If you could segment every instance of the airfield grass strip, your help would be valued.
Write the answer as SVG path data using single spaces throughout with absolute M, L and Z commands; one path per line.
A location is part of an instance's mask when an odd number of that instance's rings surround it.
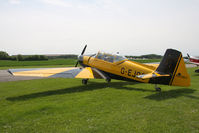
M 89 80 L 88 85 L 82 85 L 80 79 L 75 79 L 53 78 L 26 81 L 0 82 L 0 132 L 17 133 L 35 133 L 33 132 L 42 133 L 46 132 L 73 133 L 117 133 L 115 132 L 123 133 L 132 132 L 141 133 L 145 132 L 152 133 L 165 133 L 170 132 L 174 133 L 191 132 L 199 132 L 199 81 L 198 83 L 199 75 L 193 71 L 197 68 L 189 68 L 188 70 L 191 76 L 191 87 L 180 87 L 159 85 L 162 89 L 161 93 L 156 92 L 153 85 L 149 84 L 129 82 L 114 80 L 110 83 L 107 83 L 103 80 Z
M 0 69 L 4 69 L 17 68 L 36 68 L 43 67 L 41 68 L 48 67 L 59 67 L 74 66 L 74 64 L 75 64 L 77 60 L 73 59 L 51 59 L 53 60 L 41 61 L 14 61 L 4 60 L 0 60 Z
M 35 66 L 50 65 L 70 65 L 76 63 L 77 60 L 73 59 L 50 59 L 52 60 L 38 61 L 14 61 L 4 60 L 0 60 L 0 67 L 5 67 L 20 66 Z

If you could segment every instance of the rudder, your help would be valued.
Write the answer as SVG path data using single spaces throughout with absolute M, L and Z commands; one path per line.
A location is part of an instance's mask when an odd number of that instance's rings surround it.
M 169 74 L 170 75 L 169 77 L 165 77 L 161 78 L 151 79 L 151 81 L 149 82 L 153 83 L 169 85 L 182 86 L 189 86 L 190 84 L 190 77 L 187 72 L 185 65 L 184 60 L 182 56 L 182 53 L 176 50 L 172 49 L 167 49 L 167 50 L 164 55 L 163 59 L 161 60 L 160 64 L 156 70 L 157 73 Z

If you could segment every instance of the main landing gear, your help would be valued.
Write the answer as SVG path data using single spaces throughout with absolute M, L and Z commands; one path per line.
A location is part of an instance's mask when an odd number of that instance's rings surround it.
M 89 79 L 82 79 L 82 84 L 87 85 Z M 111 78 L 107 78 L 106 81 L 108 83 L 112 82 L 111 81 Z
M 88 79 L 82 79 L 82 84 L 87 85 L 88 81 Z
M 156 83 L 155 85 L 155 89 L 157 92 L 161 92 L 161 88 L 156 86 L 158 85 Z
M 111 78 L 107 78 L 106 81 L 108 83 L 112 82 L 111 81 Z

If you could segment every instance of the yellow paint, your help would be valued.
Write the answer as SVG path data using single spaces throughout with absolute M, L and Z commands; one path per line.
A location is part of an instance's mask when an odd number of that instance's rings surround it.
M 18 76 L 29 76 L 44 77 L 48 77 L 53 75 L 59 73 L 70 70 L 74 69 L 74 67 L 71 67 L 67 68 L 51 68 L 47 69 L 35 70 L 26 71 L 14 72 L 13 75 Z
M 90 65 L 88 66 L 94 67 L 100 70 L 102 70 L 106 72 L 110 73 L 124 77 L 135 80 L 142 82 L 149 82 L 149 79 L 142 79 L 135 76 L 139 75 L 146 74 L 154 72 L 154 71 L 156 68 L 156 67 L 148 65 L 135 62 L 127 60 L 122 61 L 113 63 L 109 62 L 99 59 L 91 57 L 90 60 L 89 57 L 88 56 L 84 56 L 83 63 L 86 65 Z M 124 66 L 126 73 L 122 74 L 121 71 L 121 70 Z M 88 58 L 89 60 L 89 62 L 88 63 Z
M 187 74 L 187 70 L 185 66 L 184 60 L 182 57 L 181 60 L 180 60 L 178 68 L 176 68 L 177 70 L 176 71 L 176 75 L 175 73 L 174 78 L 172 84 L 172 85 L 179 86 L 190 86 L 190 77 L 188 73 Z
M 74 78 L 94 78 L 93 73 L 90 67 L 85 67 L 87 68 L 83 68 L 83 70 Z

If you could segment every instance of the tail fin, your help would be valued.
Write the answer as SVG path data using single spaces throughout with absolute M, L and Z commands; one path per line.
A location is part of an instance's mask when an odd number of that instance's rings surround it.
M 162 78 L 155 79 L 152 81 L 151 82 L 159 84 L 173 85 L 178 86 L 189 86 L 190 84 L 190 77 L 188 73 L 187 72 L 185 65 L 184 60 L 182 56 L 182 53 L 176 50 L 172 49 L 167 49 L 167 50 L 164 55 L 163 59 L 161 60 L 160 64 L 156 70 L 157 73 L 169 74 L 171 76 L 166 77 L 162 77 Z

